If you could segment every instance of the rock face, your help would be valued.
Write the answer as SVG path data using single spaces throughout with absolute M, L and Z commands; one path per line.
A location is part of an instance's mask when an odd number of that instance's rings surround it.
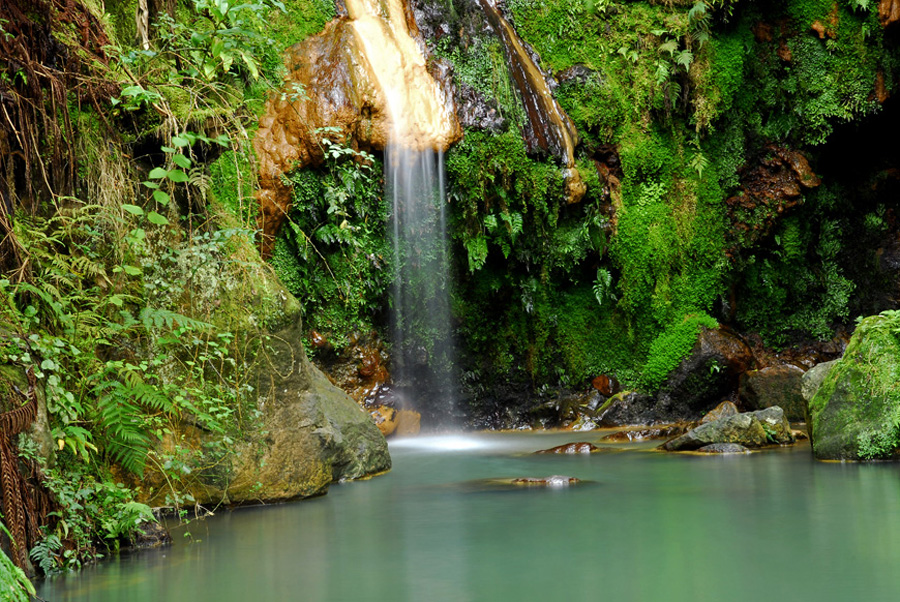
M 815 367 L 804 380 L 803 389 L 809 397 L 809 432 L 814 454 L 818 459 L 853 460 L 888 458 L 896 456 L 900 447 L 900 341 L 895 333 L 900 325 L 900 318 L 893 312 L 885 312 L 880 315 L 868 317 L 861 322 L 852 337 L 843 358 L 832 363 Z
M 749 369 L 753 361 L 753 355 L 749 346 L 736 334 L 725 328 L 710 329 L 703 327 L 691 353 L 671 374 L 657 396 L 656 411 L 659 420 L 671 422 L 682 420 L 699 419 L 704 412 L 712 408 L 737 388 L 739 375 Z
M 703 424 L 683 435 L 667 442 L 661 447 L 668 451 L 687 451 L 696 450 L 711 444 L 734 443 L 750 448 L 757 448 L 772 444 L 786 444 L 794 442 L 789 423 L 780 407 L 772 407 L 760 411 L 744 413 L 726 417 Z
M 900 21 L 900 0 L 880 0 L 878 8 L 879 18 L 880 21 L 883 26 L 887 26 Z
M 806 421 L 806 403 L 801 392 L 801 381 L 805 373 L 803 369 L 793 365 L 786 364 L 749 371 L 742 375 L 740 385 L 740 398 L 747 409 L 755 410 L 775 406 L 781 407 L 789 421 Z
M 610 398 L 597 412 L 596 420 L 600 426 L 605 427 L 631 425 L 651 425 L 666 421 L 659 418 L 656 411 L 654 399 L 650 396 L 635 392 L 623 391 Z

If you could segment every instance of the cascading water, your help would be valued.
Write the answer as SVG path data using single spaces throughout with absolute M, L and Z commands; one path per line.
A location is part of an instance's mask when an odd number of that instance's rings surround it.
M 401 405 L 420 411 L 431 424 L 445 422 L 452 416 L 455 396 L 454 349 L 450 318 L 443 162 L 442 149 L 453 135 L 455 123 L 449 98 L 428 72 L 423 51 L 410 34 L 407 16 L 401 0 L 346 0 L 348 13 L 372 74 L 385 98 L 391 126 L 385 157 L 386 192 L 392 203 L 392 238 L 396 271 L 392 297 L 392 367 L 395 389 Z
M 449 306 L 449 268 L 446 233 L 443 154 L 429 150 L 417 151 L 402 145 L 390 145 L 385 159 L 386 185 L 392 204 L 392 233 L 396 274 L 392 297 L 393 373 L 396 390 L 401 402 L 422 412 L 433 422 L 445 422 L 452 417 L 455 397 L 455 358 Z

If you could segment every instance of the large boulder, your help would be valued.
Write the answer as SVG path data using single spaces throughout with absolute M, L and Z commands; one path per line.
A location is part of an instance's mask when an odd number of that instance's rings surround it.
M 757 448 L 773 444 L 786 444 L 795 442 L 789 424 L 782 410 L 776 406 L 762 410 L 729 416 L 705 423 L 683 435 L 669 441 L 661 446 L 668 451 L 687 451 L 696 450 L 712 444 L 727 443 L 736 443 L 748 448 Z
M 142 501 L 154 506 L 171 505 L 173 500 L 192 500 L 202 504 L 277 501 L 323 494 L 333 481 L 361 478 L 388 470 L 391 466 L 386 441 L 370 416 L 308 361 L 304 346 L 300 304 L 281 284 L 269 266 L 262 262 L 250 239 L 234 236 L 231 242 L 229 261 L 186 264 L 182 268 L 194 274 L 191 313 L 240 338 L 241 357 L 226 378 L 252 391 L 234 411 L 245 413 L 242 423 L 227 425 L 228 433 L 208 431 L 198 420 L 186 419 L 172 426 L 153 451 L 140 484 Z
M 658 394 L 656 402 L 656 414 L 660 421 L 673 422 L 699 419 L 703 413 L 713 408 L 724 398 L 729 396 L 738 386 L 739 376 L 750 368 L 753 362 L 753 355 L 749 346 L 735 333 L 725 328 L 711 329 L 703 327 L 691 352 L 670 375 Z
M 756 410 L 774 406 L 778 406 L 783 409 L 788 420 L 797 422 L 806 420 L 806 403 L 801 392 L 801 381 L 805 372 L 802 368 L 789 364 L 785 364 L 749 371 L 740 377 L 740 399 L 747 409 Z
M 900 312 L 885 312 L 864 319 L 856 329 L 842 358 L 829 366 L 824 366 L 811 375 L 803 387 L 811 397 L 809 401 L 809 432 L 814 454 L 819 459 L 842 460 L 859 460 L 895 457 L 900 451 L 900 339 L 897 334 L 900 329 Z

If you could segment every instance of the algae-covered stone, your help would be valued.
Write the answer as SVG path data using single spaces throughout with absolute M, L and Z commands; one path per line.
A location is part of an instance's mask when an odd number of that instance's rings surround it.
M 809 432 L 814 454 L 819 459 L 859 460 L 891 457 L 897 454 L 900 443 L 900 337 L 900 312 L 885 312 L 866 318 L 860 323 L 852 337 L 843 357 L 831 366 L 820 370 L 825 373 L 817 389 L 812 381 L 807 388 L 814 393 L 809 403 Z
M 729 416 L 703 424 L 683 435 L 664 443 L 663 448 L 668 451 L 684 451 L 695 450 L 711 444 L 724 443 L 735 443 L 750 448 L 757 448 L 772 444 L 786 444 L 794 441 L 789 424 L 780 408 L 776 406 L 755 412 L 750 412 Z

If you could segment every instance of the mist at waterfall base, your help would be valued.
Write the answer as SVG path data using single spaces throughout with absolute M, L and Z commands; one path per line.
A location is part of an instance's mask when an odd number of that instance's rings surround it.
M 391 233 L 395 274 L 391 297 L 392 375 L 394 392 L 401 407 L 421 412 L 424 428 L 451 427 L 454 422 L 457 375 L 455 365 L 456 356 L 452 330 L 450 304 L 450 281 L 446 220 L 446 203 L 443 153 L 429 150 L 415 150 L 400 144 L 391 144 L 385 154 L 386 193 L 391 203 Z

